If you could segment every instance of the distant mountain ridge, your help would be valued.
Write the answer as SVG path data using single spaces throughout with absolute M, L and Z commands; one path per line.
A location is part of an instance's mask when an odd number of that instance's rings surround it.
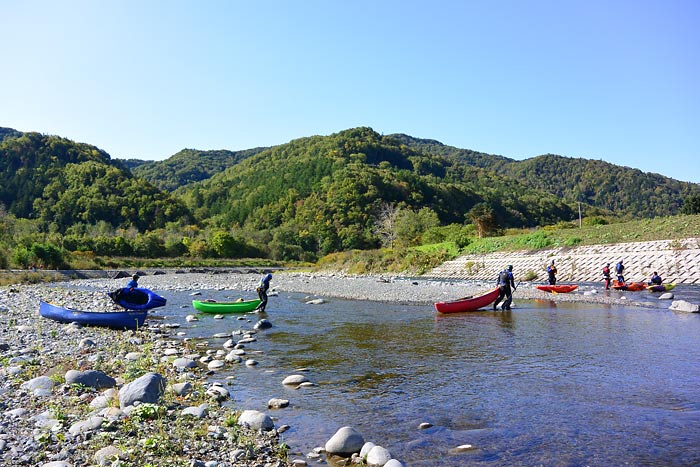
M 324 217 L 329 202 L 343 194 L 349 201 L 361 203 L 360 209 L 346 204 L 338 213 L 339 205 L 329 210 L 340 219 L 359 209 L 356 220 L 363 218 L 360 229 L 369 229 L 368 216 L 380 201 L 397 203 L 413 209 L 429 207 L 438 214 L 442 222 L 464 222 L 469 210 L 481 202 L 491 206 L 504 227 L 531 226 L 572 219 L 578 201 L 589 207 L 585 215 L 612 213 L 624 217 L 650 217 L 677 214 L 686 197 L 700 195 L 700 185 L 595 160 L 570 158 L 548 154 L 521 161 L 502 156 L 447 146 L 435 140 L 415 138 L 404 134 L 380 135 L 370 128 L 348 129 L 332 135 L 300 138 L 278 146 L 237 151 L 184 149 L 163 161 L 116 160 L 94 146 L 61 138 L 0 128 L 0 201 L 11 212 L 20 217 L 35 216 L 42 212 L 49 214 L 65 185 L 57 184 L 57 176 L 80 183 L 63 172 L 68 164 L 92 163 L 108 166 L 122 177 L 151 182 L 137 185 L 161 202 L 174 195 L 171 207 L 181 215 L 188 216 L 182 202 L 186 202 L 201 222 L 231 222 L 276 228 L 317 202 L 316 213 Z M 356 196 L 349 187 L 364 192 L 364 199 Z M 46 186 L 53 184 L 59 191 L 45 192 Z M 267 213 L 264 221 L 250 216 Z
M 436 141 L 413 138 L 407 135 L 392 135 L 408 146 L 415 149 L 435 153 L 451 159 L 462 160 L 470 164 L 516 178 L 531 186 L 554 194 L 572 202 L 581 202 L 610 211 L 622 216 L 641 217 L 652 217 L 676 214 L 680 211 L 684 199 L 699 193 L 700 185 L 676 180 L 659 174 L 644 172 L 640 170 L 617 165 L 600 160 L 573 158 L 550 154 L 542 155 L 520 161 L 501 156 L 496 156 L 444 145 Z

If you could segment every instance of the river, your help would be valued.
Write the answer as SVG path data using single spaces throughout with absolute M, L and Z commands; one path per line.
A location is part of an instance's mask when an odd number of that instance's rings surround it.
M 328 298 L 325 304 L 308 305 L 303 294 L 285 293 L 271 297 L 266 315 L 227 316 L 223 321 L 202 313 L 198 322 L 185 322 L 185 315 L 194 313 L 189 292 L 168 292 L 168 308 L 156 313 L 165 316 L 165 322 L 179 322 L 184 336 L 210 339 L 212 348 L 219 348 L 226 339 L 212 339 L 213 334 L 251 327 L 261 316 L 271 320 L 273 328 L 259 333 L 257 341 L 245 347 L 260 364 L 253 367 L 240 366 L 215 374 L 213 381 L 233 376 L 231 407 L 265 411 L 274 417 L 276 425 L 291 425 L 281 438 L 290 446 L 291 458 L 300 457 L 326 442 L 341 426 L 352 425 L 369 441 L 385 447 L 406 466 L 683 466 L 700 465 L 700 315 L 667 311 L 669 301 L 647 308 L 541 301 L 517 301 L 512 312 L 481 312 L 438 316 L 430 306 L 389 304 Z M 296 390 L 282 385 L 282 379 L 301 370 L 316 386 Z M 225 301 L 250 296 L 250 292 L 202 291 L 202 297 Z M 679 286 L 674 293 L 697 301 L 700 295 L 697 287 Z M 288 408 L 268 411 L 266 402 L 273 397 L 291 400 Z M 455 447 L 467 444 L 474 448 L 454 453 Z M 432 423 L 432 428 L 419 429 L 421 422 Z

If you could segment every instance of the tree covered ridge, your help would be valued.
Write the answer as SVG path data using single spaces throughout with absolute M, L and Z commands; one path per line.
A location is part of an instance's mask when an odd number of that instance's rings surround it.
M 141 161 L 131 160 L 125 161 L 127 165 L 135 175 L 148 181 L 161 190 L 173 191 L 180 187 L 206 179 L 236 164 L 245 159 L 262 151 L 267 148 L 254 148 L 240 151 L 184 149 L 163 161 Z
M 17 137 L 6 137 L 0 143 L 0 202 L 6 211 L 18 218 L 35 219 L 44 229 L 62 232 L 77 224 L 93 225 L 99 222 L 105 222 L 115 227 L 129 228 L 134 227 L 141 231 L 164 226 L 166 222 L 178 220 L 189 215 L 183 203 L 179 200 L 162 192 L 144 180 L 137 178 L 118 161 L 113 161 L 107 153 L 91 145 L 74 142 L 64 138 L 33 133 L 24 133 Z
M 700 196 L 700 185 L 677 180 L 654 173 L 649 173 L 599 160 L 567 157 L 551 154 L 542 155 L 520 161 L 448 146 L 432 140 L 423 140 L 404 135 L 394 135 L 407 145 L 418 150 L 425 150 L 451 159 L 462 160 L 472 165 L 492 170 L 517 179 L 528 185 L 554 194 L 570 202 L 581 202 L 629 218 L 643 218 L 679 214 L 686 199 Z
M 514 179 L 436 155 L 413 150 L 391 137 L 382 136 L 370 128 L 355 128 L 331 135 L 302 138 L 264 151 L 245 160 L 208 180 L 177 190 L 199 221 L 221 226 L 232 225 L 283 234 L 286 239 L 300 238 L 298 247 L 323 253 L 353 248 L 377 247 L 379 241 L 373 231 L 377 211 L 386 202 L 407 210 L 418 211 L 426 208 L 435 213 L 438 222 L 445 224 L 469 222 L 468 211 L 480 204 L 488 205 L 500 227 L 517 227 L 542 225 L 572 219 L 575 211 L 552 194 L 526 186 Z

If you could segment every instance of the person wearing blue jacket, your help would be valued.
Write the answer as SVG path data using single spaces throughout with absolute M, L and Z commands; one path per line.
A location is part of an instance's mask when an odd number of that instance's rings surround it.
M 268 301 L 268 297 L 267 292 L 270 286 L 270 282 L 272 278 L 272 274 L 268 273 L 262 277 L 256 290 L 261 301 L 261 303 L 257 307 L 255 311 L 264 312 Z
M 132 278 L 127 284 L 126 288 L 130 289 L 128 290 L 130 291 L 138 287 L 138 281 L 139 277 L 138 274 L 134 274 L 132 277 Z

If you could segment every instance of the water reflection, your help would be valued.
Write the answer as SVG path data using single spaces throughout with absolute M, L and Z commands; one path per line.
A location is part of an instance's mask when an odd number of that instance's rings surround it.
M 283 437 L 297 456 L 323 444 L 340 426 L 353 425 L 370 441 L 388 448 L 395 456 L 411 466 L 652 465 L 691 465 L 700 463 L 700 414 L 698 347 L 700 316 L 673 313 L 663 309 L 644 309 L 543 301 L 519 302 L 511 312 L 489 311 L 438 316 L 429 306 L 396 305 L 329 299 L 324 305 L 306 305 L 301 294 L 285 294 L 271 298 L 267 316 L 275 327 L 262 333 L 250 349 L 260 351 L 258 368 L 237 367 L 215 375 L 219 379 L 234 374 L 234 406 L 265 411 L 270 397 L 289 398 L 291 407 L 273 412 L 278 424 L 293 426 Z M 260 316 L 249 314 L 244 322 L 231 317 L 217 321 L 205 316 L 198 322 L 184 323 L 184 316 L 192 312 L 187 293 L 168 295 L 167 320 L 180 322 L 188 336 L 204 336 L 251 326 Z M 281 386 L 282 379 L 302 367 L 317 387 L 296 390 Z M 473 444 L 475 449 L 459 454 L 450 450 L 462 444 Z M 421 431 L 417 425 L 427 420 L 434 427 Z

